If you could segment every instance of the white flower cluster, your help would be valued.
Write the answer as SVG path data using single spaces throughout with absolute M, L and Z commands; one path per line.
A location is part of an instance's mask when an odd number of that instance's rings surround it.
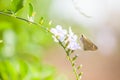
M 75 50 L 80 49 L 80 47 L 78 43 L 77 42 L 77 35 L 75 35 L 72 31 L 70 26 L 68 33 L 67 30 L 61 28 L 63 27 L 61 25 L 57 25 L 56 28 L 51 28 L 50 32 L 53 34 L 53 38 L 55 42 L 57 42 L 61 41 L 59 42 L 64 43 L 64 46 L 67 45 L 66 48 L 68 49 Z M 58 41 L 58 40 L 59 40 L 60 41 Z

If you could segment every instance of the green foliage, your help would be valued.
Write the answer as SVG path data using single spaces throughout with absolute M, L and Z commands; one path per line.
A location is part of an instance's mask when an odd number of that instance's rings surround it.
M 24 7 L 25 1 L 26 0 L 12 0 L 11 5 L 12 7 L 12 11 L 15 13 Z
M 32 16 L 33 14 L 33 7 L 31 3 L 29 3 L 29 16 Z
M 25 62 L 24 60 L 16 59 L 18 60 L 14 59 L 5 59 L 7 60 L 0 61 L 0 79 L 5 80 L 54 80 L 55 78 L 54 76 L 55 70 L 54 68 L 47 65 L 46 66 L 42 64 L 32 63 Z
M 2 11 L 6 12 L 5 13 L 10 15 L 10 16 L 0 15 L 0 40 L 4 40 L 2 41 L 4 42 L 0 43 L 0 80 L 56 80 L 57 78 L 56 72 L 55 68 L 50 66 L 50 65 L 43 64 L 42 60 L 42 56 L 44 55 L 43 49 L 47 49 L 52 43 L 52 39 L 50 36 L 50 34 L 46 33 L 44 30 L 39 27 L 32 24 L 26 23 L 25 20 L 16 19 L 16 16 L 21 17 L 25 19 L 27 19 L 27 15 L 32 16 L 33 12 L 34 12 L 33 8 L 36 1 L 30 2 L 32 1 L 20 0 L 13 0 L 11 1 L 13 2 L 9 3 L 11 8 L 9 8 L 9 7 Z M 43 18 L 42 21 L 42 26 L 46 26 L 46 28 L 49 24 L 49 20 L 47 16 L 39 14 L 37 14 L 37 18 L 45 17 L 47 19 L 43 21 Z M 12 16 L 14 16 L 10 13 L 17 13 L 18 14 L 14 14 L 15 16 L 13 17 L 9 17 Z M 47 13 L 47 10 L 43 10 L 46 11 L 43 13 Z M 39 0 L 42 2 L 44 2 L 44 0 Z M 0 6 L 0 7 L 2 10 L 2 6 Z M 45 8 L 41 6 L 43 9 Z M 25 4 L 26 4 L 28 5 L 26 6 Z M 35 6 L 40 6 L 38 5 L 37 5 Z M 23 10 L 20 9 L 24 8 L 23 9 Z M 24 2 L 28 2 L 26 3 Z M 39 7 L 38 8 L 39 10 Z M 39 11 L 40 13 L 40 10 Z

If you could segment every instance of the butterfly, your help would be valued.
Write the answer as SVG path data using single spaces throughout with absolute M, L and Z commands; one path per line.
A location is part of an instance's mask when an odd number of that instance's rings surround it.
M 82 34 L 80 40 L 81 41 L 83 45 L 83 49 L 86 51 L 94 51 L 98 49 L 98 47 L 90 40 L 85 36 Z

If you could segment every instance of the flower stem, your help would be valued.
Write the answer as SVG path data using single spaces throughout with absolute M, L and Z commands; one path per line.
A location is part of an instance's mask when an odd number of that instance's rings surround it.
M 73 71 L 76 77 L 76 80 L 80 80 L 79 75 L 77 73 L 77 68 L 75 67 L 75 63 L 74 62 L 70 56 L 70 54 L 74 51 L 71 51 L 67 50 L 65 46 L 63 45 L 61 41 L 60 42 L 58 38 L 59 43 L 64 49 L 67 55 L 66 55 L 68 60 L 70 61 Z M 40 24 L 33 22 L 30 21 L 24 18 L 19 17 L 5 12 L 1 11 L 0 10 L 0 14 L 11 17 L 13 17 L 20 20 L 25 21 L 25 22 L 33 24 L 40 27 L 54 36 L 54 34 L 52 33 L 45 27 Z
M 65 46 L 62 44 L 63 43 L 59 41 L 59 43 L 64 49 L 67 55 L 66 55 L 68 60 L 69 60 L 71 65 L 76 78 L 76 80 L 80 80 L 80 79 L 77 73 L 77 68 L 75 67 L 75 63 L 74 62 L 70 56 L 71 52 L 68 50 L 66 50 Z
M 75 64 L 72 60 L 70 56 L 67 56 L 67 58 L 70 62 L 72 66 L 74 74 L 75 74 L 76 78 L 76 80 L 80 80 L 79 79 L 77 72 L 75 65 Z
M 0 14 L 11 17 L 13 17 L 20 20 L 24 21 L 28 23 L 30 23 L 40 27 L 46 31 L 47 31 L 51 34 L 52 34 L 48 29 L 37 23 L 33 22 L 30 21 L 24 18 L 19 17 L 11 14 L 5 13 L 7 12 L 0 11 Z

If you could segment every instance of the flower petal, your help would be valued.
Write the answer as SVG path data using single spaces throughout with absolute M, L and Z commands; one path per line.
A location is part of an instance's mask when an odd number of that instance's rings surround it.
M 67 31 L 61 28 L 63 27 L 61 25 L 57 25 L 56 28 L 53 28 L 49 31 L 54 34 L 55 38 L 56 36 L 58 40 L 59 39 L 62 43 L 65 39 L 67 34 Z M 55 42 L 56 42 L 56 41 L 55 40 Z

